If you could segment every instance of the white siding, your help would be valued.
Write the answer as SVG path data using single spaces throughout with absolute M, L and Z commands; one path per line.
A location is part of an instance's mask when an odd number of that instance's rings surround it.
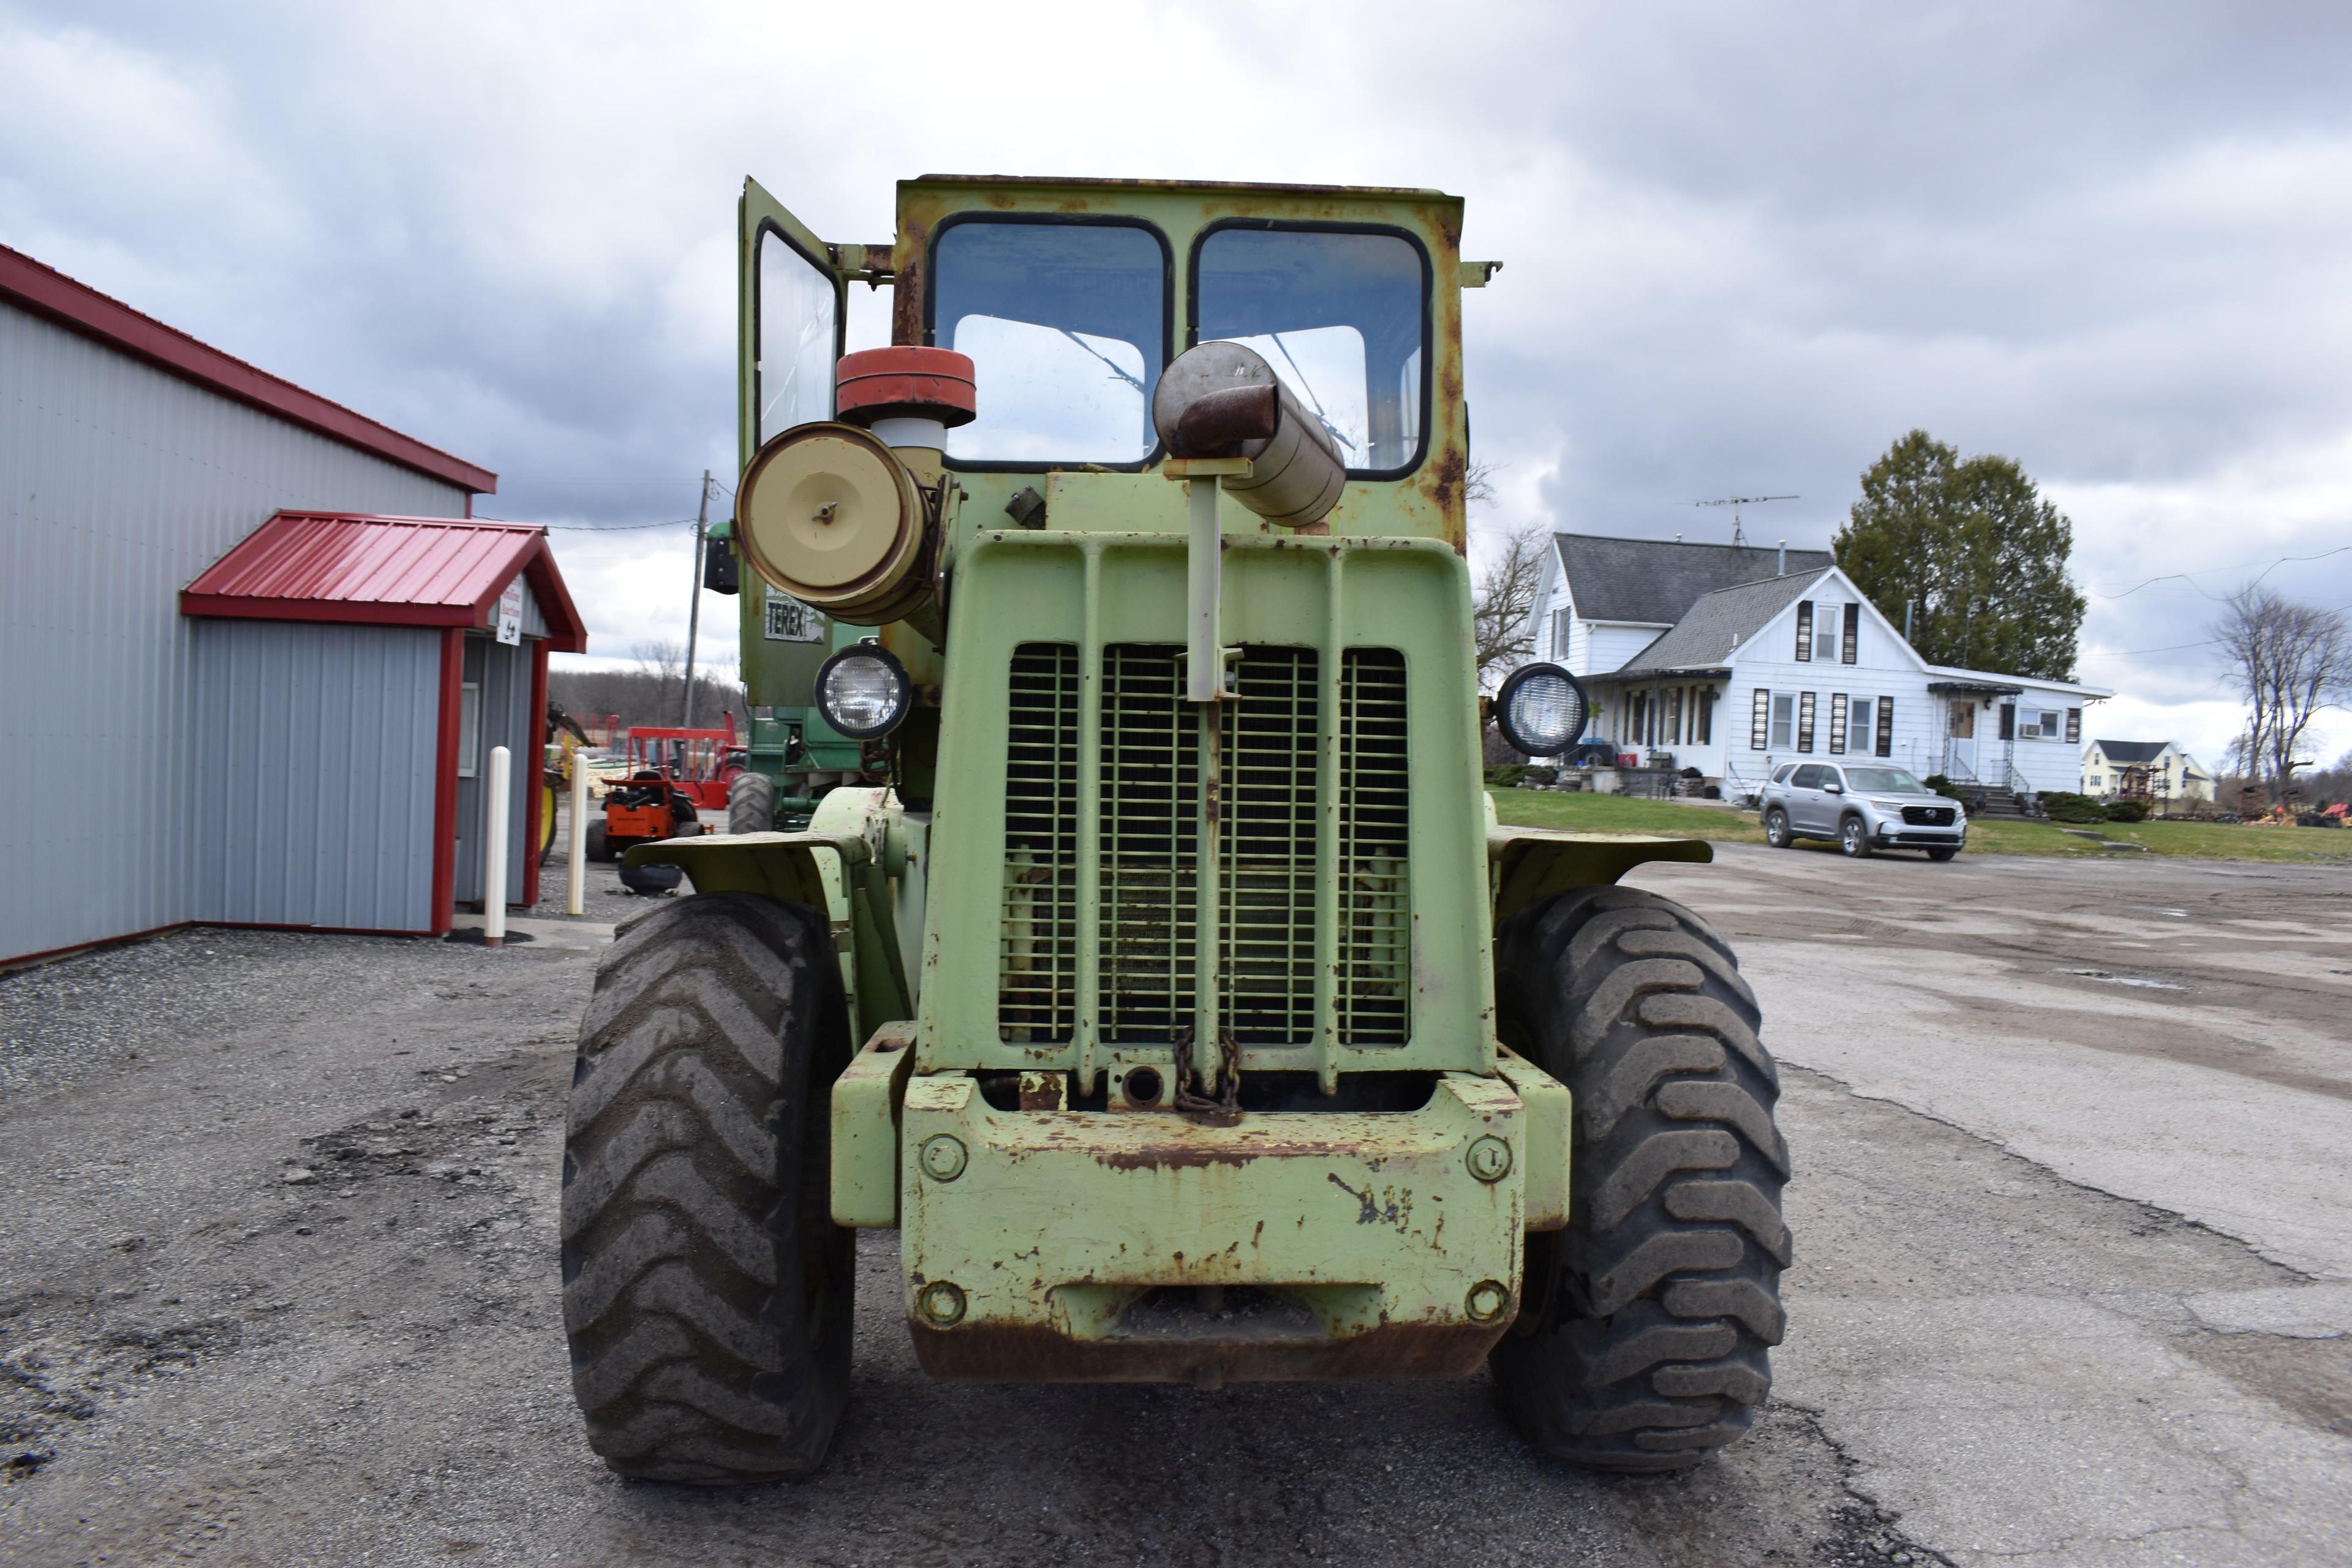
M 1574 630 L 1574 657 L 1568 666 L 1574 674 L 1605 674 L 1619 668 L 1657 638 L 1666 628 L 1663 626 L 1643 626 L 1612 623 L 1594 623 L 1579 620 Z
M 37 826 L 13 844 L 11 874 L 0 882 L 0 959 L 136 932 L 196 918 L 195 680 L 191 624 L 178 614 L 177 591 L 281 506 L 433 516 L 463 515 L 465 491 L 229 400 L 2 302 L 0 306 L 0 746 L 21 768 L 73 781 L 70 787 L 43 790 Z

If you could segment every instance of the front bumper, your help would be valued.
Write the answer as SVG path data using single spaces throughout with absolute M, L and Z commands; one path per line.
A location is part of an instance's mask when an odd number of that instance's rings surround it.
M 1158 1112 L 1001 1111 L 987 1105 L 971 1076 L 950 1072 L 907 1079 L 898 1141 L 906 1307 L 919 1361 L 934 1377 L 996 1381 L 1220 1382 L 1382 1376 L 1461 1376 L 1473 1373 L 1517 1311 L 1525 1229 L 1565 1220 L 1568 1098 L 1564 1088 L 1507 1055 L 1500 1077 L 1444 1073 L 1425 1106 L 1408 1113 L 1240 1113 L 1221 1117 Z M 1507 1169 L 1491 1180 L 1496 1144 L 1507 1152 Z

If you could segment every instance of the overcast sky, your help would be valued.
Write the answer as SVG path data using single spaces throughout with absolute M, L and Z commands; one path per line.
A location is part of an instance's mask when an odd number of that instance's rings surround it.
M 2203 639 L 2221 597 L 2274 561 L 2352 545 L 2352 6 L 2309 5 L 695 5 L 0 4 L 0 239 L 216 345 L 500 473 L 493 515 L 610 529 L 691 516 L 701 469 L 732 470 L 733 221 L 741 178 L 754 175 L 828 238 L 887 239 L 895 179 L 933 170 L 1434 185 L 1468 198 L 1465 254 L 1508 264 L 1465 311 L 1478 457 L 1501 464 L 1501 497 L 1477 525 L 1726 538 L 1728 516 L 1691 503 L 1721 494 L 1798 493 L 1747 516 L 1750 536 L 1825 545 L 1869 464 L 1906 428 L 2017 458 L 2075 521 L 2075 577 L 2093 596 L 2081 674 L 2120 693 L 2088 718 L 2092 734 L 2179 739 L 2213 763 L 2236 722 Z M 684 632 L 688 554 L 683 529 L 573 530 L 557 543 L 601 656 Z M 2352 551 L 2274 569 L 2267 581 L 2322 606 L 2352 605 Z M 709 658 L 731 658 L 731 602 L 709 598 Z M 879 312 L 860 298 L 852 344 L 884 341 Z M 2330 758 L 2352 742 L 2340 712 L 2321 742 Z

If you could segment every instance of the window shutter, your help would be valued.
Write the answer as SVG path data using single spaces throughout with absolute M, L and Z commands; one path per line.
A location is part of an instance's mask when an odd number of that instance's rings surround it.
M 1842 662 L 1848 665 L 1857 664 L 1858 658 L 1859 603 L 1849 603 L 1844 607 L 1842 649 Z
M 1815 693 L 1809 691 L 1800 694 L 1797 742 L 1797 750 L 1802 753 L 1810 753 L 1813 751 L 1816 697 Z
M 1798 603 L 1795 637 L 1795 660 L 1801 662 L 1811 662 L 1812 651 L 1813 603 L 1808 599 Z
M 1751 722 L 1750 750 L 1760 752 L 1768 750 L 1770 694 L 1767 689 L 1759 689 L 1754 692 Z
M 1843 754 L 1846 750 L 1848 721 L 1848 696 L 1843 693 L 1832 693 L 1830 700 L 1828 751 L 1832 754 Z
M 1999 738 L 2004 742 L 2015 740 L 2016 735 L 2017 707 L 2013 702 L 2005 702 L 2000 708 Z
M 1876 730 L 1874 752 L 1877 757 L 1891 758 L 1893 740 L 1893 700 L 1891 697 L 1881 696 L 1875 702 Z
M 2065 710 L 2065 722 L 2064 738 L 2068 744 L 2079 744 L 2081 733 L 2081 708 L 2075 707 Z

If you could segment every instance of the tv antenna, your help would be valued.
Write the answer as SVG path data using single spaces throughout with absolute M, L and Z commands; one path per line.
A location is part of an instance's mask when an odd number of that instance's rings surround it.
M 1729 506 L 1733 508 L 1734 532 L 1731 543 L 1736 548 L 1746 544 L 1738 509 L 1742 505 L 1802 499 L 1796 495 L 1767 495 L 1763 496 L 1732 497 L 1701 500 L 1693 503 L 1698 507 L 1712 507 Z

